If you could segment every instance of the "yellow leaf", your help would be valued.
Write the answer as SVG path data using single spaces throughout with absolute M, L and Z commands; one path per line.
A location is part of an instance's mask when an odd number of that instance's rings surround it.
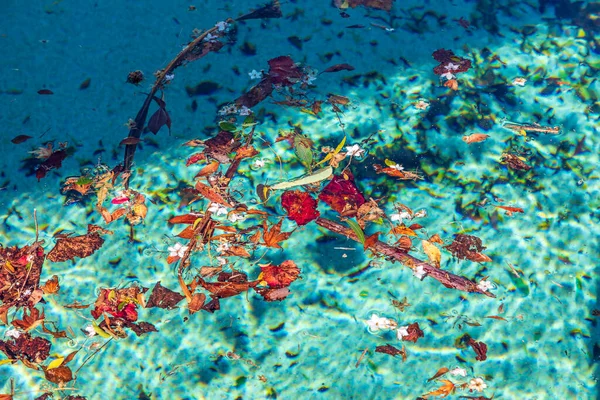
M 62 365 L 64 360 L 64 357 L 60 357 L 50 362 L 46 369 L 48 370 L 56 368 Z
M 438 267 L 440 266 L 441 258 L 441 253 L 439 249 L 435 245 L 430 242 L 426 240 L 422 240 L 422 243 L 423 249 L 425 253 L 428 257 L 430 262 L 431 263 Z
M 95 332 L 100 336 L 104 338 L 109 338 L 113 337 L 101 328 L 94 322 L 92 322 L 92 326 L 93 326 Z
M 333 152 L 326 155 L 324 159 L 319 162 L 316 166 L 326 162 L 332 158 L 340 152 L 345 144 L 346 140 L 347 137 L 345 135 L 344 137 Z
M 8 364 L 13 362 L 15 360 L 8 359 L 4 359 L 6 360 L 0 360 L 0 366 L 3 365 Z

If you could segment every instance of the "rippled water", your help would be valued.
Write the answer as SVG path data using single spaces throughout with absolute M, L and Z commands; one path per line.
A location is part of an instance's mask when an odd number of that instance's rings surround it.
M 305 110 L 273 103 L 285 97 L 269 98 L 253 108 L 258 123 L 255 143 L 265 166 L 245 160 L 231 184 L 238 201 L 281 217 L 286 214 L 276 197 L 262 207 L 254 190 L 257 184 L 281 182 L 307 173 L 287 141 L 274 142 L 280 131 L 297 126 L 314 142 L 315 158 L 322 159 L 321 146 L 336 147 L 346 132 L 348 145 L 360 144 L 368 154 L 351 161 L 358 188 L 389 216 L 398 202 L 427 216 L 408 222 L 422 224 L 410 254 L 427 261 L 421 242 L 438 233 L 441 238 L 441 268 L 478 282 L 487 277 L 496 298 L 448 289 L 430 277 L 420 281 L 409 268 L 364 250 L 362 245 L 312 224 L 300 228 L 286 218 L 282 231 L 296 230 L 281 250 L 256 250 L 248 260 L 236 260 L 234 265 L 255 280 L 262 264 L 294 260 L 303 277 L 290 285 L 291 296 L 280 302 L 265 302 L 254 291 L 222 300 L 219 312 L 189 314 L 184 300 L 175 310 L 139 309 L 139 319 L 154 324 L 158 331 L 111 341 L 76 373 L 77 379 L 54 393 L 56 399 L 76 394 L 92 399 L 222 399 L 249 398 L 414 399 L 439 389 L 448 379 L 458 386 L 448 398 L 476 396 L 498 399 L 597 399 L 595 367 L 598 356 L 597 278 L 599 205 L 598 72 L 598 2 L 540 1 L 395 1 L 390 12 L 363 7 L 340 10 L 327 1 L 282 1 L 282 19 L 240 21 L 221 50 L 178 69 L 164 93 L 173 127 L 144 135 L 136 154 L 131 188 L 147 196 L 148 215 L 130 241 L 130 227 L 120 220 L 107 226 L 91 201 L 69 204 L 59 188 L 66 178 L 103 163 L 112 168 L 122 161 L 128 120 L 134 119 L 151 86 L 153 72 L 164 67 L 189 42 L 191 33 L 259 7 L 260 3 L 206 0 L 191 8 L 189 2 L 37 2 L 30 4 L 7 0 L 0 18 L 0 41 L 3 51 L 0 85 L 1 114 L 0 241 L 4 247 L 29 245 L 35 241 L 34 208 L 46 252 L 52 248 L 58 233 L 85 234 L 87 224 L 97 224 L 114 231 L 95 255 L 72 262 L 44 262 L 42 282 L 57 274 L 62 289 L 37 306 L 60 329 L 72 328 L 72 340 L 54 339 L 37 327 L 31 334 L 52 339 L 52 357 L 82 348 L 70 365 L 74 372 L 107 338 L 87 338 L 81 330 L 93 320 L 89 309 L 75 310 L 63 307 L 75 301 L 93 305 L 102 288 L 161 285 L 178 290 L 177 267 L 166 260 L 181 228 L 167 223 L 168 218 L 188 212 L 190 207 L 179 207 L 182 189 L 192 185 L 199 166 L 186 167 L 185 161 L 196 149 L 181 145 L 192 139 L 208 139 L 217 133 L 218 111 L 257 83 L 248 73 L 269 69 L 268 61 L 283 54 L 320 72 L 335 64 L 349 64 L 355 69 L 320 74 L 306 91 L 309 102 L 335 94 L 351 99 L 337 115 L 326 102 L 318 118 Z M 0 365 L 0 393 L 9 393 L 12 378 L 17 399 L 36 398 L 56 386 L 20 363 Z M 472 69 L 457 75 L 458 90 L 447 89 L 432 70 L 438 65 L 431 53 L 443 48 L 472 61 Z M 445 248 L 457 233 L 479 236 L 491 262 L 459 261 Z M 38 182 L 34 172 L 39 161 L 30 152 L 48 143 L 68 142 L 68 158 Z M 372 315 L 393 319 L 400 327 L 417 322 L 425 335 L 415 343 L 398 340 L 394 331 L 368 329 Z M 406 181 L 375 173 L 373 164 L 384 165 L 387 158 L 424 177 Z M 459 343 L 464 333 L 488 346 L 487 360 L 477 362 L 474 350 Z M 516 154 L 533 168 L 519 172 L 500 162 L 505 153 Z M 560 134 L 506 129 L 509 123 L 560 128 Z M 407 361 L 374 350 L 387 344 L 406 349 Z M 214 254 L 195 253 L 193 268 L 218 264 Z M 366 233 L 381 232 L 380 240 L 395 244 L 387 223 L 371 226 Z M 148 78 L 138 87 L 126 83 L 128 72 L 141 69 Z M 466 376 L 448 374 L 428 382 L 440 368 L 464 368 Z M 490 136 L 484 141 L 467 145 L 462 137 L 479 132 Z M 487 386 L 483 392 L 470 392 L 467 386 L 480 377 Z M 340 216 L 321 204 L 321 216 L 338 221 Z M 391 301 L 405 299 L 411 305 L 400 311 Z M 18 135 L 32 136 L 20 144 L 10 142 Z M 202 199 L 191 207 L 202 210 L 209 203 Z M 522 208 L 512 214 L 497 206 Z M 5 341 L 10 327 L 0 327 Z

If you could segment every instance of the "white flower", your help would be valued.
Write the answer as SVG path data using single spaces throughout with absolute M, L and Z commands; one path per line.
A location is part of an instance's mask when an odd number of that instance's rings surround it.
M 317 71 L 313 69 L 307 68 L 305 71 L 306 75 L 303 77 L 302 82 L 307 84 L 311 84 L 313 81 L 317 79 Z
M 406 211 L 402 211 L 399 213 L 395 213 L 390 215 L 390 217 L 391 221 L 396 222 L 402 223 L 404 219 L 411 219 L 411 214 Z
M 395 321 L 384 317 L 380 317 L 375 313 L 371 315 L 370 319 L 366 321 L 366 323 L 371 331 L 375 332 L 379 330 L 390 329 L 395 329 L 397 325 Z
M 457 367 L 449 371 L 450 374 L 456 376 L 460 376 L 464 377 L 467 375 L 467 371 L 465 369 Z
M 210 207 L 209 206 L 208 211 L 216 215 L 216 216 L 223 215 L 227 215 L 228 212 L 227 211 L 226 207 L 223 206 L 217 203 L 212 203 Z
M 459 65 L 458 64 L 454 64 L 450 62 L 450 63 L 445 66 L 446 70 L 450 71 L 454 71 L 458 69 L 459 67 Z
M 232 222 L 244 221 L 246 218 L 246 216 L 241 214 L 242 213 L 231 212 L 233 213 L 229 214 L 228 219 Z
M 426 272 L 421 264 L 414 269 L 413 270 L 413 275 L 419 279 L 421 280 L 425 277 L 426 273 Z
M 238 109 L 236 105 L 234 104 L 230 104 L 223 107 L 219 110 L 219 114 L 222 115 L 227 115 L 235 113 L 237 113 Z
M 454 79 L 455 77 L 455 75 L 450 72 L 446 72 L 443 74 L 441 74 L 441 77 L 446 79 L 449 80 Z
M 346 146 L 345 148 L 348 156 L 355 157 L 360 157 L 364 154 L 365 150 L 360 147 L 360 146 L 356 144 L 351 146 Z
M 408 326 L 402 326 L 397 329 L 397 336 L 398 340 L 402 340 L 402 338 L 409 335 L 408 328 Z
M 220 36 L 214 35 L 213 36 L 210 32 L 203 40 L 203 41 L 210 42 L 216 42 L 219 37 Z
M 527 82 L 528 81 L 524 78 L 522 77 L 518 77 L 513 79 L 512 84 L 516 86 L 519 86 L 524 87 Z
M 10 329 L 5 332 L 5 336 L 14 338 L 15 339 L 19 338 L 21 336 L 21 332 L 17 329 L 15 328 L 11 328 L 13 329 Z
M 222 266 L 227 264 L 227 260 L 223 257 L 216 257 L 216 259 L 219 265 Z
M 250 72 L 249 73 L 250 79 L 258 79 L 262 78 L 262 71 L 258 71 L 254 69 Z
M 183 258 L 183 257 L 188 249 L 188 246 L 184 246 L 179 243 L 175 243 L 174 246 L 168 247 L 168 251 L 170 252 L 169 257 L 176 257 Z
M 482 378 L 473 378 L 475 379 L 471 379 L 469 385 L 469 389 L 474 391 L 481 392 L 486 388 L 487 388 L 487 384 L 484 382 Z
M 228 23 L 224 21 L 219 21 L 221 22 L 216 23 L 215 27 L 216 26 L 219 32 L 222 32 L 226 30 L 229 26 L 229 24 Z
M 226 251 L 229 250 L 230 246 L 231 245 L 227 242 L 223 242 L 219 244 L 216 250 L 217 250 L 217 252 L 221 253 Z
M 264 167 L 265 163 L 266 162 L 262 159 L 256 159 L 258 160 L 254 160 L 253 164 L 252 162 L 252 167 L 256 169 L 260 169 L 260 168 Z
M 405 170 L 404 169 L 404 167 L 399 164 L 395 164 L 389 167 L 395 169 L 399 171 Z
M 243 107 L 239 109 L 239 115 L 243 116 L 247 116 L 251 114 L 252 114 L 252 110 L 249 108 L 245 106 L 241 106 Z
M 92 337 L 96 335 L 97 333 L 92 325 L 88 325 L 81 329 L 87 337 Z
M 424 209 L 418 211 L 414 214 L 414 218 L 419 218 L 426 217 L 427 215 L 427 211 Z
M 168 82 L 174 79 L 175 75 L 173 74 L 169 74 L 165 75 L 165 78 L 164 78 L 166 82 Z
M 493 284 L 487 280 L 486 279 L 482 279 L 477 285 L 477 286 L 482 292 L 486 292 L 493 287 Z
M 430 104 L 428 101 L 421 99 L 415 103 L 415 108 L 419 109 L 420 110 L 426 110 L 428 107 L 429 109 Z

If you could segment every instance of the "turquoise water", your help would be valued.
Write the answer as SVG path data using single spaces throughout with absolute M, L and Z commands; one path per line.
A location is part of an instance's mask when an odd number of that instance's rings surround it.
M 154 82 L 153 72 L 165 67 L 188 42 L 193 29 L 202 31 L 261 6 L 260 2 L 225 1 L 185 2 L 35 2 L 31 4 L 4 1 L 0 32 L 2 50 L 1 109 L 0 241 L 4 247 L 33 245 L 36 235 L 34 209 L 45 254 L 53 248 L 59 234 L 85 235 L 89 223 L 114 231 L 94 255 L 65 262 L 44 261 L 40 284 L 57 274 L 61 290 L 37 304 L 51 330 L 67 330 L 68 338 L 54 338 L 37 326 L 29 334 L 50 340 L 52 348 L 43 366 L 80 348 L 69 365 L 77 379 L 59 386 L 20 361 L 0 365 L 0 393 L 10 393 L 12 380 L 16 399 L 32 399 L 52 391 L 56 399 L 78 394 L 89 399 L 225 399 L 246 398 L 415 399 L 452 382 L 457 388 L 448 398 L 468 396 L 502 399 L 597 399 L 596 364 L 598 355 L 597 292 L 599 179 L 598 102 L 598 2 L 541 1 L 395 1 L 390 12 L 364 7 L 340 10 L 327 1 L 281 2 L 282 18 L 233 23 L 222 50 L 178 68 L 163 93 L 172 128 L 144 134 L 135 155 L 130 188 L 146 196 L 147 215 L 130 241 L 130 226 L 123 219 L 107 224 L 94 207 L 96 195 L 75 203 L 60 191 L 64 181 L 100 164 L 113 168 L 123 160 L 129 120 L 135 118 Z M 301 272 L 284 301 L 266 302 L 252 290 L 220 301 L 220 311 L 189 314 L 185 298 L 173 310 L 137 307 L 139 320 L 154 324 L 157 330 L 138 337 L 128 328 L 126 338 L 87 337 L 84 331 L 93 322 L 91 312 L 102 288 L 148 287 L 147 300 L 156 282 L 180 293 L 176 263 L 168 264 L 169 247 L 188 242 L 176 236 L 183 227 L 167 223 L 171 217 L 209 208 L 205 198 L 180 208 L 182 189 L 193 186 L 201 165 L 185 166 L 186 158 L 202 149 L 183 145 L 193 139 L 207 140 L 218 133 L 219 111 L 258 83 L 249 73 L 269 70 L 268 61 L 282 55 L 320 72 L 344 62 L 355 69 L 318 74 L 310 86 L 294 85 L 294 99 L 324 101 L 317 117 L 299 107 L 279 105 L 290 93 L 279 91 L 252 108 L 257 123 L 253 141 L 260 155 L 243 160 L 229 188 L 235 201 L 270 214 L 269 226 L 286 216 L 277 190 L 263 206 L 254 188 L 284 182 L 309 173 L 288 142 L 275 139 L 295 126 L 313 141 L 314 164 L 323 158 L 322 146 L 359 145 L 366 154 L 340 162 L 336 175 L 348 164 L 365 199 L 374 198 L 385 217 L 366 226 L 366 236 L 379 232 L 381 241 L 394 245 L 400 237 L 388 233 L 401 204 L 427 215 L 404 222 L 418 225 L 409 255 L 428 262 L 422 239 L 440 251 L 440 268 L 478 283 L 489 280 L 494 298 L 447 288 L 429 276 L 420 281 L 409 267 L 363 249 L 363 245 L 312 223 L 302 226 L 283 218 L 282 232 L 295 231 L 279 250 L 254 245 L 244 236 L 249 258 L 226 257 L 234 268 L 257 280 L 261 265 L 293 260 Z M 444 48 L 472 62 L 472 69 L 456 74 L 457 90 L 449 89 L 433 70 L 438 65 L 431 53 Z M 491 261 L 481 263 L 456 259 L 446 248 L 457 233 L 479 236 Z M 35 168 L 43 161 L 29 153 L 49 143 L 67 142 L 63 164 L 38 181 Z M 188 285 L 203 266 L 218 267 L 223 250 L 216 242 L 193 254 L 184 277 Z M 398 340 L 398 330 L 369 328 L 374 314 L 393 329 L 417 323 L 425 335 L 414 342 Z M 423 178 L 403 181 L 374 171 L 388 158 Z M 464 333 L 488 346 L 487 359 L 479 362 L 473 349 L 459 343 Z M 12 307 L 0 334 L 8 343 L 23 310 Z M 516 171 L 501 161 L 506 152 L 522 158 L 532 169 Z M 213 218 L 222 225 L 263 226 L 259 215 L 235 224 L 219 214 Z M 321 201 L 320 216 L 347 226 L 346 220 Z M 387 344 L 406 351 L 406 361 L 374 350 Z M 349 98 L 336 114 L 326 101 L 330 93 Z M 147 78 L 137 87 L 126 82 L 128 72 L 142 70 Z M 112 211 L 120 207 L 110 201 L 123 196 L 118 183 L 103 205 Z M 467 144 L 462 136 L 488 134 L 485 141 Z M 312 186 L 314 198 L 327 183 L 328 178 Z M 391 302 L 405 299 L 410 305 L 402 311 Z M 529 131 L 508 128 L 510 123 L 529 125 Z M 64 308 L 75 301 L 91 307 L 80 309 Z M 559 132 L 535 132 L 541 127 L 559 127 Z M 20 135 L 32 136 L 18 145 L 10 141 Z M 479 379 L 487 386 L 482 392 L 474 391 Z M 450 372 L 428 382 L 443 367 Z M 509 214 L 497 205 L 522 209 Z M 5 261 L 1 276 L 10 277 Z M 196 94 L 188 90 L 203 82 Z M 430 238 L 437 233 L 443 244 Z M 37 94 L 47 88 L 53 95 Z

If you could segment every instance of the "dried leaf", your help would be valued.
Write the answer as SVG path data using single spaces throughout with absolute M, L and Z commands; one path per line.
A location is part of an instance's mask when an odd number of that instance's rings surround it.
M 269 264 L 260 266 L 261 272 L 257 280 L 266 282 L 270 288 L 278 288 L 287 287 L 299 277 L 300 271 L 296 264 L 292 260 L 287 260 L 278 265 L 271 265 Z
M 73 380 L 72 372 L 70 368 L 66 366 L 60 366 L 60 367 L 49 369 L 48 368 L 44 369 L 45 378 L 49 381 L 56 384 L 62 385 Z
M 19 144 L 24 142 L 32 138 L 31 136 L 25 135 L 19 135 L 10 140 L 12 141 L 11 142 L 15 144 Z
M 417 235 L 413 230 L 403 225 L 401 225 L 393 228 L 390 232 L 391 233 L 398 235 L 414 236 L 416 237 Z
M 422 246 L 425 253 L 428 257 L 429 260 L 431 264 L 439 268 L 441 261 L 441 252 L 438 247 L 426 240 L 422 240 Z
M 279 243 L 288 239 L 292 232 L 285 232 L 281 233 L 281 228 L 283 220 L 280 220 L 277 224 L 273 225 L 269 231 L 268 226 L 266 220 L 263 223 L 263 235 L 262 235 L 265 246 L 275 248 L 281 248 Z
M 289 287 L 277 288 L 259 288 L 255 287 L 254 290 L 262 296 L 264 300 L 269 302 L 274 301 L 281 301 L 285 299 L 290 293 Z
M 405 353 L 404 347 L 402 350 L 388 344 L 387 344 L 383 346 L 377 346 L 375 350 L 375 352 L 377 352 L 387 354 L 394 356 L 401 355 L 404 362 L 406 355 L 406 351 Z
M 212 202 L 220 204 L 226 207 L 231 207 L 231 204 L 220 194 L 212 188 L 200 182 L 196 182 L 195 188 L 199 191 L 200 195 L 206 198 Z
M 48 253 L 47 258 L 48 259 L 53 262 L 62 262 L 74 259 L 76 257 L 85 258 L 93 254 L 101 247 L 104 242 L 104 240 L 96 230 L 95 232 L 95 228 L 100 228 L 93 225 L 88 225 L 88 233 L 84 235 L 73 237 L 63 237 L 58 239 L 54 248 Z M 109 230 L 102 232 L 112 234 Z
M 344 70 L 351 71 L 355 69 L 353 66 L 345 63 L 340 63 L 342 64 L 337 64 L 327 68 L 321 73 L 327 73 L 343 71 Z
M 231 297 L 237 295 L 246 291 L 251 287 L 257 286 L 258 281 L 250 282 L 239 282 L 241 283 L 233 282 L 206 282 L 202 277 L 197 277 L 198 282 L 203 288 L 211 293 L 213 298 L 224 298 Z
M 427 382 L 429 382 L 438 378 L 444 375 L 448 372 L 449 372 L 449 369 L 445 367 L 442 367 L 437 371 L 435 375 L 428 379 Z
M 153 289 L 149 299 L 146 305 L 146 308 L 158 307 L 164 309 L 171 309 L 175 308 L 179 302 L 185 298 L 184 296 L 178 293 L 167 288 L 162 286 L 160 281 L 158 281 Z
M 40 287 L 40 288 L 46 295 L 55 294 L 59 291 L 60 287 L 58 275 L 54 275 L 50 278 L 52 279 L 47 280 L 45 284 Z
M 454 392 L 455 388 L 455 384 L 452 382 L 448 380 L 441 380 L 442 383 L 443 381 L 443 386 L 422 396 L 422 397 L 426 399 L 433 396 L 446 397 Z

